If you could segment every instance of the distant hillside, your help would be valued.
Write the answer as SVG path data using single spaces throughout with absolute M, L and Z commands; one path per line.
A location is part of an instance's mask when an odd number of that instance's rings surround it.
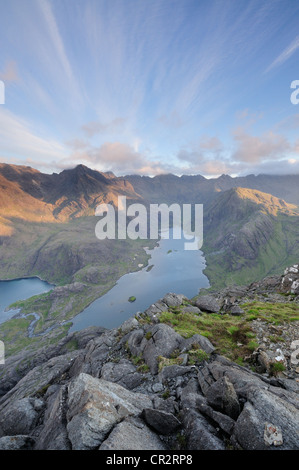
M 223 175 L 217 178 L 207 179 L 200 175 L 184 175 L 180 177 L 171 174 L 167 175 L 159 175 L 152 178 L 145 176 L 138 176 L 134 175 L 126 176 L 125 180 L 130 182 L 134 188 L 144 199 L 156 202 L 202 203 L 207 205 L 221 192 L 237 187 L 253 189 L 268 193 L 284 200 L 289 203 L 299 205 L 299 175 L 285 175 L 279 176 L 265 175 L 238 177 L 234 178 L 227 175 Z
M 93 215 L 97 205 L 103 202 L 116 204 L 118 195 L 124 195 L 132 201 L 140 201 L 140 196 L 136 194 L 130 183 L 121 179 L 90 169 L 82 165 L 70 170 L 65 170 L 58 174 L 44 174 L 29 167 L 4 164 L 0 164 L 0 235 L 10 235 L 13 230 L 11 219 L 16 218 L 27 221 L 42 222 L 65 222 L 73 218 L 82 216 Z
M 299 255 L 299 208 L 293 204 L 288 203 L 271 195 L 255 190 L 237 187 L 221 193 L 211 204 L 204 216 L 204 239 L 203 250 L 206 256 L 208 266 L 206 272 L 212 285 L 221 285 L 225 284 L 250 282 L 265 275 L 280 272 L 283 266 L 287 265 L 289 260 Z

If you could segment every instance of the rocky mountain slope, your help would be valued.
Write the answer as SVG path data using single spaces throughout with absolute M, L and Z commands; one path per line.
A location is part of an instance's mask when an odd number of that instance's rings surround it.
M 169 294 L 116 329 L 108 330 L 93 328 L 72 334 L 62 339 L 58 345 L 43 350 L 36 359 L 35 367 L 23 371 L 23 375 L 7 389 L 6 377 L 1 378 L 0 421 L 0 449 L 131 450 L 267 450 L 299 450 L 298 351 L 293 350 L 294 340 L 299 339 L 299 264 L 287 269 L 282 276 L 273 276 L 247 286 L 236 286 L 211 294 L 204 293 L 193 300 L 177 294 Z M 230 354 L 243 352 L 242 364 L 231 359 Z M 223 337 L 229 342 L 223 355 Z M 227 326 L 217 338 L 217 332 L 223 325 Z M 252 347 L 252 337 L 258 342 Z
M 299 236 L 299 208 L 293 204 L 288 204 L 284 200 L 263 192 L 246 188 L 236 187 L 221 193 L 213 200 L 204 214 L 204 239 L 203 250 L 205 254 L 208 266 L 206 272 L 213 286 L 222 284 L 241 283 L 246 283 L 256 279 L 260 279 L 265 275 L 278 273 L 287 265 L 292 263 L 298 256 Z
M 13 220 L 17 218 L 25 221 L 46 223 L 47 222 L 55 223 L 64 222 L 77 217 L 93 215 L 96 207 L 102 202 L 116 204 L 118 195 L 122 195 L 133 201 L 140 201 L 140 197 L 134 190 L 130 183 L 107 174 L 92 170 L 81 164 L 70 170 L 65 170 L 58 174 L 44 174 L 30 167 L 4 164 L 0 164 L 0 235 L 5 236 L 13 233 Z

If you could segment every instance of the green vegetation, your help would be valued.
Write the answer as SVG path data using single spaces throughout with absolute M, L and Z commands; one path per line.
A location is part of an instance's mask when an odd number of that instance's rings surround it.
M 162 313 L 160 317 L 160 321 L 170 325 L 180 334 L 186 338 L 192 337 L 196 333 L 207 337 L 214 346 L 219 354 L 223 355 L 236 362 L 242 364 L 245 358 L 251 354 L 258 346 L 253 330 L 251 328 L 251 321 L 258 318 L 276 325 L 297 320 L 299 320 L 299 308 L 297 304 L 275 303 L 265 303 L 257 301 L 243 304 L 244 314 L 240 316 L 235 316 L 227 314 L 210 314 L 204 313 L 200 316 L 192 313 L 179 313 L 179 308 L 174 312 L 174 308 L 168 310 Z M 202 357 L 202 352 L 197 352 L 199 358 Z M 195 355 L 195 351 L 193 349 L 192 354 Z
M 193 365 L 198 364 L 209 359 L 209 354 L 206 353 L 206 352 L 199 348 L 195 348 L 188 351 L 188 365 Z
M 246 313 L 246 317 L 247 321 L 251 321 L 258 318 L 269 323 L 272 323 L 276 325 L 283 324 L 281 323 L 285 322 L 299 321 L 299 308 L 298 304 L 294 303 L 295 304 L 289 303 L 288 304 L 282 303 L 278 303 L 262 302 L 256 301 L 243 304 L 242 307 Z
M 172 326 L 175 330 L 185 338 L 191 337 L 195 334 L 199 334 L 207 337 L 216 348 L 218 353 L 224 355 L 233 360 L 244 357 L 251 353 L 253 348 L 252 337 L 253 333 L 247 321 L 243 318 L 228 315 L 212 314 L 203 314 L 199 316 L 191 313 L 177 314 L 170 312 L 163 312 L 159 320 Z
M 183 449 L 182 450 L 186 449 L 187 444 L 187 440 L 185 435 L 181 432 L 179 432 L 176 436 L 177 444 L 178 442 L 179 449 Z
M 181 365 L 183 361 L 183 359 L 179 357 L 175 357 L 167 358 L 162 356 L 158 356 L 157 361 L 158 359 L 158 369 L 160 373 L 164 367 L 167 367 L 173 365 Z
M 273 376 L 277 376 L 279 372 L 283 372 L 285 369 L 285 367 L 283 363 L 279 361 L 275 362 L 270 363 L 270 367 L 269 374 Z
M 33 316 L 29 316 L 25 318 L 11 319 L 5 322 L 0 325 L 0 339 L 5 342 L 5 356 L 7 357 L 12 354 L 14 354 L 30 345 L 31 345 L 37 342 L 36 338 L 29 339 L 26 333 L 31 322 L 34 318 Z
M 150 371 L 150 369 L 148 365 L 144 363 L 140 364 L 137 368 L 137 371 L 142 373 L 146 373 Z
M 128 300 L 129 302 L 133 302 L 136 301 L 136 297 L 134 296 L 130 296 Z
M 135 356 L 131 355 L 127 348 L 128 354 L 129 352 L 131 362 L 136 366 L 137 366 L 137 371 L 142 373 L 146 373 L 150 370 L 148 365 L 146 364 L 145 363 L 141 356 Z
M 54 344 L 61 340 L 67 333 L 71 325 L 70 323 L 59 326 L 53 330 L 47 335 L 29 338 L 28 333 L 28 329 L 31 323 L 34 319 L 34 315 L 29 315 L 24 318 L 17 318 L 8 320 L 0 325 L 0 340 L 4 341 L 5 345 L 5 357 L 16 354 L 20 351 L 30 350 L 31 351 L 35 350 L 37 351 L 41 348 Z M 76 344 L 73 342 L 66 346 L 68 350 L 76 349 Z

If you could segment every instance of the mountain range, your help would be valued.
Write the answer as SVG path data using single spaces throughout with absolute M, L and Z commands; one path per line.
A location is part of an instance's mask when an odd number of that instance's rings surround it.
M 30 167 L 5 164 L 0 164 L 0 275 L 2 279 L 35 275 L 56 283 L 70 282 L 96 259 L 95 264 L 102 265 L 101 272 L 108 261 L 110 267 L 123 258 L 122 250 L 127 240 L 115 250 L 111 247 L 111 240 L 98 241 L 94 236 L 95 210 L 100 203 L 111 203 L 117 208 L 117 196 L 126 196 L 128 204 L 138 202 L 147 205 L 151 203 L 204 204 L 204 242 L 202 248 L 207 260 L 206 273 L 212 285 L 226 285 L 232 283 L 249 282 L 270 274 L 280 272 L 282 268 L 295 262 L 298 256 L 299 210 L 299 175 L 280 176 L 262 175 L 252 175 L 235 178 L 225 175 L 210 180 L 200 175 L 188 176 L 179 176 L 168 174 L 152 177 L 132 175 L 117 177 L 112 172 L 105 173 L 80 165 L 60 173 L 46 174 Z

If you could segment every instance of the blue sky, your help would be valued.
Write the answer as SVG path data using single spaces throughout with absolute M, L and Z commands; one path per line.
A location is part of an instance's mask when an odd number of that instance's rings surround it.
M 294 0 L 11 0 L 0 0 L 1 25 L 0 36 L 0 78 L 5 86 L 5 104 L 0 104 L 0 162 L 28 165 L 47 173 L 58 172 L 81 163 L 101 171 L 112 171 L 117 175 L 135 174 L 155 175 L 160 173 L 195 174 L 213 177 L 223 174 L 237 175 L 266 173 L 289 174 L 299 173 L 299 106 L 291 103 L 291 82 L 299 79 L 299 2 Z

